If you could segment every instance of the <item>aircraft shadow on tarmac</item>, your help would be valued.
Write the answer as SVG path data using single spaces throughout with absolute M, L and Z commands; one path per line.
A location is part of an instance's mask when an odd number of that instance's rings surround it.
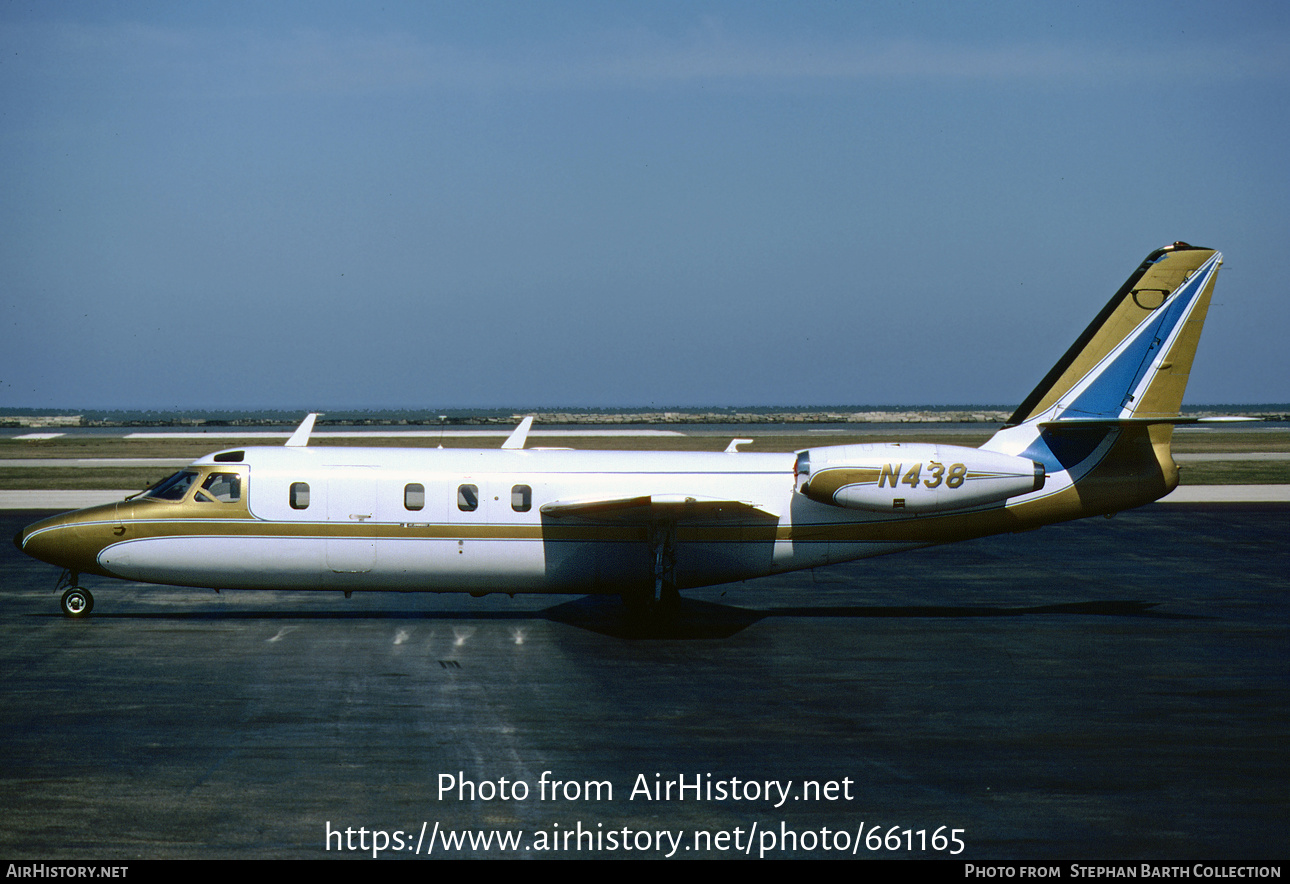
M 1105 600 L 1019 607 L 983 606 L 789 606 L 753 609 L 683 598 L 675 615 L 668 618 L 633 618 L 616 596 L 588 596 L 535 611 L 476 612 L 464 611 L 290 611 L 286 610 L 98 613 L 92 619 L 201 621 L 256 620 L 362 620 L 527 621 L 542 619 L 621 639 L 683 640 L 728 638 L 765 619 L 781 617 L 806 618 L 989 618 L 1047 615 L 1133 617 L 1163 619 L 1201 619 L 1196 616 L 1155 611 L 1158 603 L 1126 600 Z

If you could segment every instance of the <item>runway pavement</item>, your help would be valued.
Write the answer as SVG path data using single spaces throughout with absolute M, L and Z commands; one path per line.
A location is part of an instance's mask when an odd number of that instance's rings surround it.
M 1290 505 L 1154 505 L 1130 513 L 688 594 L 679 626 L 653 638 L 630 638 L 613 600 L 541 597 L 221 593 L 95 580 L 96 613 L 81 622 L 57 614 L 56 569 L 27 558 L 6 542 L 0 554 L 0 853 L 10 858 L 307 857 L 371 854 L 384 832 L 388 855 L 423 856 L 433 834 L 436 856 L 852 856 L 946 856 L 960 842 L 959 858 L 1251 859 L 1287 856 L 1290 809 Z M 6 538 L 40 513 L 0 514 Z M 680 778 L 701 788 L 654 799 L 654 790 Z M 469 832 L 491 841 L 453 850 L 445 839 Z M 498 833 L 514 833 L 518 847 L 499 847 Z

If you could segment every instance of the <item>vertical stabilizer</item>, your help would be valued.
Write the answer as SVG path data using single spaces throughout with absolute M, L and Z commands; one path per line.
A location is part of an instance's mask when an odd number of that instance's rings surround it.
M 1168 419 L 1177 417 L 1221 260 L 1221 253 L 1179 242 L 1151 253 L 1080 337 L 1009 419 L 1009 426 L 1038 421 L 1100 421 Z
M 1042 522 L 1122 510 L 1156 500 L 1177 486 L 1180 473 L 1169 448 L 1174 424 L 1182 422 L 1180 407 L 1222 257 L 1217 251 L 1178 242 L 1150 254 L 995 436 L 982 448 L 1027 457 L 1043 465 L 1050 478 L 1044 491 L 1020 501 L 1021 508 Z

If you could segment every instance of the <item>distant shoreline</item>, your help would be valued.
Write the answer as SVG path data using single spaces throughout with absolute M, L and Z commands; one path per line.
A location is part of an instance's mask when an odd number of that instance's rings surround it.
M 316 423 L 318 427 L 349 427 L 390 426 L 431 427 L 512 425 L 526 414 L 535 414 L 538 425 L 581 425 L 812 424 L 970 423 L 1003 424 L 1013 410 L 985 407 L 919 407 L 902 409 L 687 409 L 647 411 L 597 409 L 546 411 L 471 410 L 437 415 L 427 411 L 376 411 L 364 413 L 340 411 L 331 416 L 323 413 Z M 304 413 L 251 411 L 243 412 L 219 411 L 178 413 L 136 412 L 124 411 L 77 414 L 6 414 L 0 411 L 0 428 L 162 428 L 246 428 L 295 426 Z M 1290 408 L 1280 404 L 1264 406 L 1196 406 L 1183 409 L 1189 417 L 1233 416 L 1277 422 L 1290 420 Z

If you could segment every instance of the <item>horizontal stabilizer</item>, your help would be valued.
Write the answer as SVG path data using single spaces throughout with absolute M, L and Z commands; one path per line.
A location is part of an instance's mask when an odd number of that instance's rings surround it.
M 1163 424 L 1178 425 L 1187 425 L 1217 423 L 1256 422 L 1259 418 L 1238 416 L 1184 417 L 1151 416 L 1149 417 L 1126 417 L 1114 418 L 1092 417 L 1064 417 L 1059 420 L 1045 421 L 1036 424 L 1041 428 L 1047 428 L 1076 425 L 1102 425 L 1106 426 Z

